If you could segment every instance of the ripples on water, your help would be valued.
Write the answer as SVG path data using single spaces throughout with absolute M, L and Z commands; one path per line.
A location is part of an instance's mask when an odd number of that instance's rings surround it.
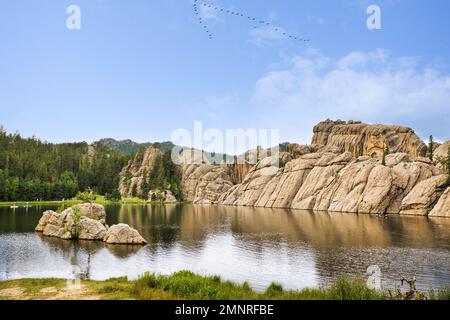
M 64 278 L 69 276 L 72 271 L 71 265 L 77 265 L 94 280 L 104 280 L 112 277 L 127 276 L 132 279 L 147 271 L 168 274 L 181 270 L 187 270 L 206 275 L 219 274 L 225 279 L 240 282 L 248 281 L 255 289 L 263 290 L 273 281 L 281 283 L 285 288 L 297 289 L 327 285 L 342 273 L 363 276 L 370 265 L 378 265 L 383 273 L 383 284 L 387 287 L 397 286 L 399 277 L 415 275 L 418 279 L 418 287 L 426 291 L 432 286 L 450 285 L 450 219 L 430 219 L 422 217 L 392 217 L 383 220 L 375 216 L 332 213 L 316 213 L 278 209 L 181 205 L 165 206 L 107 206 L 108 224 L 126 223 L 137 229 L 150 243 L 145 247 L 121 246 L 106 245 L 102 242 L 68 241 L 45 237 L 33 231 L 43 211 L 50 208 L 19 209 L 13 212 L 8 208 L 0 208 L 0 280 L 30 277 L 47 277 Z

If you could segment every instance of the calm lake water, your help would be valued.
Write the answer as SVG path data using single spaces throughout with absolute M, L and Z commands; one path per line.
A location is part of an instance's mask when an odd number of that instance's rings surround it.
M 326 285 L 342 273 L 363 276 L 370 265 L 378 265 L 382 272 L 383 286 L 394 287 L 402 276 L 417 276 L 419 288 L 426 290 L 433 286 L 450 285 L 450 219 L 430 219 L 422 217 L 390 217 L 386 219 L 365 215 L 316 213 L 278 209 L 182 205 L 161 206 L 107 206 L 107 224 L 126 223 L 137 229 L 150 244 L 144 247 L 106 245 L 102 242 L 68 241 L 45 237 L 33 231 L 43 211 L 56 208 L 42 207 L 14 210 L 0 206 L 0 280 L 32 277 L 43 278 L 67 278 L 72 272 L 71 265 L 76 265 L 92 279 L 101 280 L 125 275 L 133 279 L 146 271 L 168 274 L 181 270 L 187 270 L 206 275 L 221 275 L 224 279 L 240 282 L 248 281 L 256 290 L 263 290 L 273 281 L 281 283 L 285 288 L 296 289 Z

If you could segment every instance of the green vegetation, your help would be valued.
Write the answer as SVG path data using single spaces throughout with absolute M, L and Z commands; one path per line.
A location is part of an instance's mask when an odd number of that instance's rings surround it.
M 86 201 L 78 200 L 67 200 L 63 201 L 32 201 L 28 202 L 24 201 L 14 202 L 9 201 L 7 202 L 0 202 L 0 206 L 13 206 L 11 205 L 24 206 L 28 205 L 35 206 L 58 206 L 58 212 L 61 212 L 66 209 L 74 205 L 83 203 Z M 146 201 L 142 199 L 135 197 L 130 197 L 122 198 L 119 200 L 112 200 L 105 197 L 107 196 L 101 196 L 97 195 L 94 203 L 105 205 L 119 204 L 130 205 L 137 205 L 152 204 L 152 202 Z M 191 203 L 186 201 L 182 203 Z M 159 203 L 159 201 L 155 201 L 155 203 Z
M 255 292 L 246 282 L 241 285 L 227 281 L 223 281 L 217 276 L 203 277 L 187 271 L 182 271 L 169 276 L 146 273 L 137 280 L 131 282 L 125 278 L 116 278 L 105 281 L 82 281 L 82 288 L 79 298 L 65 288 L 66 280 L 46 279 L 41 280 L 35 279 L 28 279 L 0 282 L 0 299 L 40 299 L 57 298 L 82 299 L 86 298 L 124 300 L 132 299 L 143 300 L 174 300 L 178 299 L 195 300 L 295 300 L 400 300 L 405 298 L 405 294 L 398 290 L 395 295 L 388 291 L 378 291 L 367 288 L 364 280 L 345 276 L 338 278 L 329 288 L 305 289 L 298 291 L 284 290 L 281 285 L 274 283 L 269 286 L 265 292 Z M 450 291 L 448 286 L 436 291 L 430 289 L 428 293 L 416 293 L 413 298 L 419 300 L 427 299 L 434 300 L 450 300 Z M 22 295 L 14 297 L 13 293 Z M 51 291 L 55 296 L 51 296 Z
M 339 278 L 330 288 L 316 289 L 306 289 L 299 291 L 285 291 L 280 284 L 272 283 L 264 293 L 254 292 L 247 283 L 240 285 L 227 281 L 222 281 L 219 276 L 205 277 L 199 276 L 187 271 L 182 271 L 170 276 L 158 275 L 148 273 L 135 281 L 132 293 L 137 298 L 142 299 L 146 299 L 146 291 L 151 290 L 159 289 L 169 293 L 181 299 L 206 300 L 374 300 L 387 299 L 387 296 L 374 290 L 368 289 L 364 281 L 346 277 Z
M 151 201 L 160 201 L 163 196 L 162 192 L 169 189 L 178 201 L 182 201 L 181 180 L 181 173 L 179 168 L 174 163 L 171 158 L 172 155 L 170 150 L 167 151 L 161 156 L 156 157 L 150 174 L 144 171 L 143 180 L 140 186 L 141 192 L 137 195 L 137 186 L 134 184 L 131 192 L 133 197 L 138 196 L 139 198 L 147 200 L 150 190 L 155 191 L 152 195 Z
M 79 200 L 86 203 L 89 202 L 91 203 L 95 201 L 97 197 L 95 193 L 90 189 L 86 190 L 88 191 L 82 192 L 78 192 L 78 194 L 76 196 L 76 200 Z
M 45 200 L 56 200 L 72 198 L 80 191 L 90 188 L 101 194 L 113 194 L 118 187 L 119 181 L 119 174 L 122 168 L 130 159 L 130 155 L 125 155 L 101 146 L 96 147 L 94 151 L 86 142 L 74 143 L 54 144 L 43 142 L 36 138 L 23 138 L 18 134 L 7 134 L 0 126 L 0 201 L 24 201 Z
M 388 146 L 385 144 L 384 143 L 382 158 L 382 165 L 385 166 L 386 166 L 386 158 L 388 154 L 389 156 L 390 151 Z
M 74 215 L 74 220 L 73 225 L 71 230 L 71 234 L 72 238 L 78 238 L 80 231 L 80 221 L 82 216 L 81 213 L 79 206 L 73 206 L 72 208 Z
M 450 146 L 447 152 L 447 157 L 443 158 L 445 159 L 440 159 L 441 164 L 443 165 L 446 170 L 448 176 L 447 185 L 448 186 L 450 186 Z
M 429 140 L 427 153 L 429 158 L 432 162 L 434 159 L 434 139 L 433 135 L 430 135 Z
M 158 148 L 163 152 L 173 149 L 175 145 L 171 142 L 153 143 L 139 143 L 129 140 L 117 141 L 113 139 L 103 139 L 94 143 L 94 147 L 99 147 L 97 146 L 109 148 L 107 149 L 112 150 L 125 154 L 134 154 L 138 152 L 141 152 L 150 147 L 154 147 Z

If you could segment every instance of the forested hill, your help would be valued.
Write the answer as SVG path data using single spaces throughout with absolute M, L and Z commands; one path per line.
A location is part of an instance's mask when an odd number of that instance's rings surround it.
M 141 152 L 152 146 L 160 149 L 162 153 L 173 149 L 175 145 L 171 142 L 155 143 L 146 142 L 148 143 L 138 143 L 131 140 L 126 140 L 118 141 L 114 139 L 109 138 L 105 139 L 102 139 L 93 143 L 93 146 L 98 147 L 103 147 L 126 154 L 132 154 L 137 152 Z
M 77 192 L 91 188 L 101 194 L 117 194 L 117 189 L 119 182 L 119 173 L 131 157 L 131 155 L 112 150 L 102 145 L 90 146 L 85 142 L 73 143 L 55 144 L 44 142 L 34 137 L 30 138 L 23 138 L 18 134 L 8 134 L 0 126 L 0 201 L 37 200 L 35 199 L 50 200 L 74 197 Z

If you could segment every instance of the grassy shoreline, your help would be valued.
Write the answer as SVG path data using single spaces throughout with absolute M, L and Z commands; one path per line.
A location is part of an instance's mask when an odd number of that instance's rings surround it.
M 139 205 L 172 204 L 188 204 L 192 203 L 187 201 L 181 202 L 171 202 L 149 201 L 145 201 L 141 199 L 137 198 L 123 198 L 122 200 L 116 201 L 107 200 L 102 196 L 97 196 L 97 199 L 93 203 L 104 205 Z M 69 207 L 74 205 L 83 203 L 85 201 L 77 200 L 66 200 L 64 201 L 16 201 L 0 202 L 0 207 L 10 207 L 14 205 L 21 207 L 28 206 L 59 206 L 63 204 Z
M 248 283 L 238 284 L 223 280 L 218 276 L 203 277 L 187 271 L 182 271 L 169 276 L 146 273 L 138 279 L 132 281 L 125 278 L 116 278 L 103 281 L 95 281 L 87 280 L 81 281 L 81 287 L 73 288 L 67 285 L 67 280 L 61 279 L 29 279 L 13 280 L 0 282 L 0 300 L 137 300 L 272 300 L 403 300 L 405 295 L 398 291 L 393 293 L 386 290 L 378 291 L 367 288 L 365 281 L 358 278 L 352 278 L 344 276 L 339 278 L 330 286 L 326 288 L 305 289 L 296 291 L 284 290 L 280 284 L 272 283 L 265 292 L 255 292 Z M 426 293 L 417 292 L 413 297 L 418 300 L 450 300 L 450 288 L 447 287 L 437 291 L 430 291 Z

